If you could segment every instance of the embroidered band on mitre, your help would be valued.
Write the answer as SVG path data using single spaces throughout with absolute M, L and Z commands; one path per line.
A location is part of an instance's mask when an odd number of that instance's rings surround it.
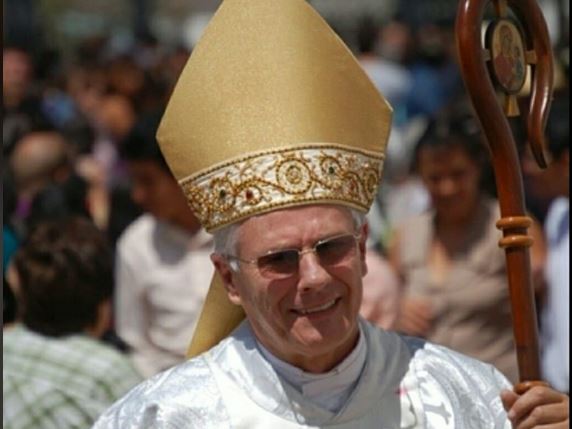
M 211 232 L 255 215 L 279 209 L 309 204 L 341 204 L 367 213 L 377 192 L 391 121 L 391 108 L 369 79 L 349 50 L 319 15 L 303 0 L 224 0 L 195 48 L 176 85 L 158 131 L 157 138 L 169 167 L 181 186 L 193 211 L 204 227 Z M 213 346 L 230 332 L 244 316 L 242 309 L 231 304 L 221 283 L 215 276 L 195 332 L 190 354 L 195 355 Z

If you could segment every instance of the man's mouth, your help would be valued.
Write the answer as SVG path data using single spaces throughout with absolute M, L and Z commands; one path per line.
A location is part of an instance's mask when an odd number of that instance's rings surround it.
M 292 310 L 294 313 L 302 315 L 306 315 L 323 311 L 327 310 L 333 307 L 339 300 L 339 298 L 332 299 L 334 300 L 329 301 L 324 304 L 318 306 L 306 308 L 296 308 Z

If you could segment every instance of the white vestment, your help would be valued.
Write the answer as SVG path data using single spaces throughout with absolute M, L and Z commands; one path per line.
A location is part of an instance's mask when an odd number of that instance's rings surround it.
M 295 388 L 279 376 L 260 351 L 249 324 L 245 322 L 229 337 L 207 352 L 185 363 L 164 372 L 142 383 L 111 407 L 97 422 L 93 429 L 176 428 L 273 428 L 326 428 L 339 429 L 370 428 L 381 429 L 404 428 L 450 429 L 507 429 L 511 427 L 501 403 L 499 395 L 502 388 L 510 388 L 509 382 L 493 367 L 450 350 L 421 340 L 383 331 L 361 319 L 361 326 L 367 342 L 367 360 L 353 393 L 339 412 L 333 413 L 310 402 Z

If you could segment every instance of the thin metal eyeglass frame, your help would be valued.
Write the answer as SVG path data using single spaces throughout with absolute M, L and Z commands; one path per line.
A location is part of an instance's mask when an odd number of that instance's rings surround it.
M 358 240 L 362 237 L 362 233 L 355 234 L 351 233 L 347 233 L 319 240 L 313 245 L 309 247 L 300 249 L 290 248 L 282 249 L 280 250 L 270 251 L 253 259 L 243 259 L 233 255 L 224 255 L 225 258 L 249 264 L 255 264 L 259 269 L 258 263 L 261 258 L 267 257 L 275 254 L 279 254 L 283 252 L 287 252 L 294 251 L 298 253 L 298 265 L 302 257 L 302 256 L 308 253 L 315 253 L 318 258 L 321 262 L 319 255 L 317 252 L 317 247 L 321 245 L 329 242 L 335 240 L 346 237 L 353 237 L 357 246 Z

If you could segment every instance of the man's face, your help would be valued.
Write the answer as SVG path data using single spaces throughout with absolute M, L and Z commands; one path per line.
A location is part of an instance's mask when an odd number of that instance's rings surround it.
M 160 166 L 157 162 L 149 160 L 128 161 L 128 168 L 132 183 L 132 198 L 143 210 L 164 221 L 171 222 L 177 220 L 183 212 L 192 215 L 185 198 L 180 188 L 175 180 L 168 171 Z
M 355 230 L 351 214 L 348 210 L 337 206 L 315 206 L 282 210 L 249 219 L 239 227 L 237 252 L 240 259 L 253 259 L 271 252 L 287 249 L 309 249 L 321 240 L 346 234 L 363 234 L 358 240 L 353 241 L 351 250 L 338 262 L 333 264 L 321 263 L 316 253 L 306 252 L 300 257 L 298 267 L 291 277 L 275 279 L 262 272 L 256 264 L 239 263 L 239 271 L 223 270 L 223 278 L 228 279 L 229 296 L 234 303 L 242 305 L 259 341 L 273 353 L 284 360 L 309 371 L 320 372 L 341 361 L 354 346 L 358 331 L 357 318 L 362 296 L 362 277 L 366 274 L 365 259 L 365 242 L 368 228 L 364 226 L 359 232 Z
M 3 51 L 3 87 L 4 97 L 14 98 L 19 102 L 24 96 L 28 88 L 30 82 L 32 69 L 29 56 L 25 53 L 17 50 L 8 49 Z

